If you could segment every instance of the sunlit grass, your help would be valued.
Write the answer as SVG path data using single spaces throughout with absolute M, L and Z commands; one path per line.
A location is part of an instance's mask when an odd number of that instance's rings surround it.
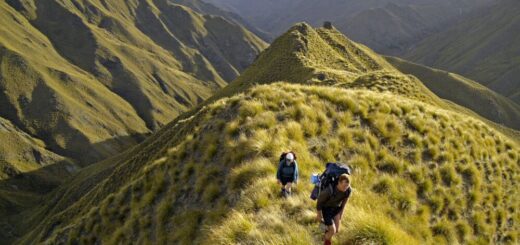
M 220 108 L 210 121 L 201 121 L 212 109 L 205 110 L 193 120 L 191 136 L 182 138 L 175 147 L 169 150 L 166 158 L 155 161 L 125 189 L 104 200 L 100 208 L 93 208 L 94 215 L 84 215 L 76 221 L 81 225 L 55 232 L 56 237 L 72 235 L 85 239 L 92 239 L 75 229 L 86 229 L 104 241 L 131 242 L 132 235 L 141 239 L 156 238 L 166 243 L 181 243 L 186 242 L 228 244 L 306 244 L 320 242 L 320 235 L 313 220 L 315 205 L 309 198 L 311 187 L 308 178 L 311 173 L 322 171 L 326 161 L 346 162 L 353 167 L 353 194 L 347 208 L 337 241 L 342 244 L 365 244 L 482 243 L 514 243 L 518 240 L 515 225 L 519 222 L 516 209 L 512 210 L 519 197 L 509 195 L 515 191 L 515 183 L 518 179 L 518 146 L 506 137 L 473 119 L 452 121 L 451 112 L 438 109 L 430 105 L 389 94 L 335 88 L 277 83 L 273 85 L 257 86 L 228 100 L 239 98 L 240 102 L 233 106 Z M 279 197 L 279 188 L 274 177 L 280 152 L 288 150 L 296 150 L 302 178 L 290 198 L 284 200 Z M 445 133 L 435 128 L 443 126 L 451 128 L 466 128 L 466 136 L 460 137 L 454 132 Z M 495 140 L 504 142 L 499 154 L 485 131 L 494 133 Z M 109 207 L 126 209 L 126 215 L 113 211 Z M 351 109 L 348 101 L 363 101 Z M 218 126 L 221 118 L 226 118 L 229 124 Z M 482 162 L 489 157 L 500 164 Z M 395 108 L 401 108 L 402 116 L 394 114 Z M 192 151 L 194 143 L 204 142 Z M 128 194 L 130 203 L 122 202 Z M 457 148 L 445 146 L 456 143 Z M 428 115 L 440 114 L 434 119 Z M 285 103 L 273 103 L 277 99 Z

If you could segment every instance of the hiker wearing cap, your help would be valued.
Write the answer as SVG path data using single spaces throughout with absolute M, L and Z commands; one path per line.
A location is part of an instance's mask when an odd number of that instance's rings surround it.
M 338 232 L 340 226 L 341 220 L 345 206 L 351 194 L 350 180 L 348 174 L 341 174 L 336 185 L 326 188 L 320 192 L 317 202 L 317 220 L 324 223 L 326 225 L 327 229 L 324 236 L 324 245 L 330 245 L 331 243 L 332 236 Z
M 296 160 L 296 155 L 292 151 L 287 153 L 283 153 L 280 157 L 279 165 L 276 176 L 278 181 L 281 185 L 281 193 L 283 197 L 287 197 L 287 196 L 291 195 L 292 183 L 296 184 L 298 180 L 298 166 Z

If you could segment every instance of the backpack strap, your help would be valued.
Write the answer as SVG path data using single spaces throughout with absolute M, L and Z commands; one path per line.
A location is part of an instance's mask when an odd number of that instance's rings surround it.
M 336 188 L 333 188 L 336 186 L 333 186 L 332 182 L 329 186 L 331 193 L 331 197 L 335 196 L 337 193 Z
M 279 161 L 280 161 L 284 160 L 287 153 L 288 152 L 283 152 L 280 156 Z

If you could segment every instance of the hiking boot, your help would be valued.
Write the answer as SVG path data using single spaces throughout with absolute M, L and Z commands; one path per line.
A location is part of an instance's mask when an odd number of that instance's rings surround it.
M 281 195 L 282 197 L 286 197 L 287 193 L 286 195 L 286 190 L 284 189 L 281 190 Z
M 282 197 L 287 198 L 289 197 L 290 193 L 288 192 L 284 189 L 282 192 Z

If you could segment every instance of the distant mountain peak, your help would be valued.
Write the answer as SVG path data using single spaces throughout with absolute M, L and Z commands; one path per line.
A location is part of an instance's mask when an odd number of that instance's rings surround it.
M 378 55 L 368 48 L 352 41 L 335 29 L 330 22 L 323 24 L 327 27 L 315 28 L 304 22 L 294 25 L 286 32 L 274 41 L 271 46 L 261 53 L 255 62 L 234 82 L 233 86 L 243 86 L 244 84 L 269 83 L 283 80 L 296 83 L 318 83 L 339 84 L 352 82 L 359 76 L 367 72 L 384 71 L 397 71 L 393 67 Z

